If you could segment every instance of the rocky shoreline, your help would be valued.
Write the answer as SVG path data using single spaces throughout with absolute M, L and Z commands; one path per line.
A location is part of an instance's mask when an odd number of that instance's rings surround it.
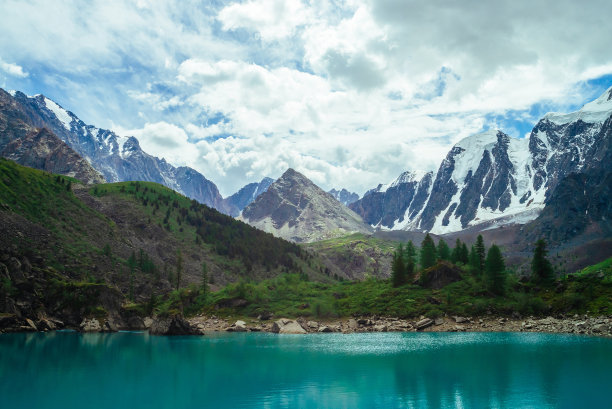
M 533 332 L 579 334 L 597 336 L 612 337 L 612 316 L 593 317 L 585 315 L 568 317 L 536 317 L 518 318 L 496 317 L 464 317 L 456 316 L 433 319 L 423 317 L 415 320 L 384 317 L 364 317 L 330 320 L 317 320 L 261 317 L 257 319 L 247 319 L 231 320 L 214 316 L 206 316 L 202 315 L 186 319 L 179 315 L 168 317 L 132 317 L 128 323 L 116 324 L 111 320 L 92 318 L 83 319 L 79 327 L 65 326 L 62 321 L 47 317 L 36 321 L 30 319 L 4 315 L 0 317 L 0 333 L 47 331 L 62 329 L 71 329 L 83 332 L 115 332 L 121 330 L 146 330 L 155 335 L 204 335 L 214 332 L 264 332 L 286 334 L 331 333 L 402 332 Z

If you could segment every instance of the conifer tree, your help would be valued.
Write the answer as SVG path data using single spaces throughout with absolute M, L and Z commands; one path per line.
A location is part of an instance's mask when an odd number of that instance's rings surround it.
M 466 265 L 469 263 L 469 252 L 466 244 L 464 243 L 462 243 L 459 261 Z
M 477 238 L 476 244 L 474 246 L 475 251 L 477 259 L 477 273 L 481 276 L 484 271 L 485 257 L 486 251 L 482 235 L 479 234 Z
M 451 262 L 456 264 L 460 262 L 461 252 L 461 242 L 457 237 L 455 245 L 451 253 Z
M 404 250 L 404 260 L 406 265 L 412 264 L 415 265 L 417 261 L 417 253 L 416 248 L 411 240 L 409 241 L 408 241 Z
M 421 267 L 423 270 L 428 268 L 436 264 L 437 255 L 436 252 L 436 248 L 435 244 L 433 240 L 428 233 L 427 233 L 421 245 L 420 258 Z
M 545 283 L 551 281 L 553 278 L 554 273 L 552 265 L 546 257 L 548 252 L 546 248 L 546 244 L 545 240 L 541 239 L 536 242 L 536 246 L 534 250 L 534 253 L 531 265 L 532 273 L 532 279 L 537 282 Z
M 469 265 L 470 269 L 473 274 L 478 274 L 479 264 L 478 257 L 476 253 L 475 246 L 476 245 L 472 245 L 469 252 Z
M 493 244 L 488 251 L 485 263 L 485 281 L 488 290 L 496 294 L 504 294 L 506 277 L 504 260 L 500 248 L 494 244 Z
M 437 251 L 438 259 L 441 260 L 450 260 L 450 250 L 446 242 L 442 239 L 440 239 L 438 245 Z
M 401 242 L 396 252 L 394 252 L 392 266 L 392 283 L 393 287 L 398 287 L 404 284 L 405 282 L 406 275 L 404 259 L 404 251 Z

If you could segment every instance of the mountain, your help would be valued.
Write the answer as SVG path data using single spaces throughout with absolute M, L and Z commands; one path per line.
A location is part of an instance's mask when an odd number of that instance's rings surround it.
M 442 162 L 435 175 L 430 173 L 420 177 L 404 173 L 394 183 L 371 190 L 361 199 L 349 206 L 371 225 L 383 229 L 427 231 L 442 234 L 459 231 L 474 226 L 489 228 L 511 224 L 524 224 L 537 218 L 563 179 L 570 174 L 583 172 L 588 164 L 596 162 L 609 169 L 611 165 L 596 161 L 607 138 L 606 128 L 607 120 L 612 114 L 612 87 L 597 99 L 576 112 L 568 114 L 549 113 L 536 124 L 528 138 L 520 139 L 513 138 L 498 130 L 491 130 L 465 138 L 453 147 Z
M 147 182 L 127 182 L 87 186 L 76 183 L 69 184 L 52 174 L 22 166 L 0 157 L 0 312 L 33 318 L 47 315 L 61 319 L 67 325 L 78 325 L 84 317 L 113 315 L 118 314 L 129 297 L 138 302 L 155 302 L 154 298 L 168 294 L 177 284 L 177 270 L 181 265 L 180 287 L 189 293 L 189 285 L 201 286 L 202 264 L 206 264 L 212 289 L 245 278 L 257 280 L 287 272 L 305 274 L 314 279 L 327 278 L 321 272 L 321 263 L 315 255 L 306 252 L 296 244 L 274 237 L 155 183 Z M 182 262 L 177 261 L 179 249 L 182 255 Z M 194 299 L 182 299 L 189 304 Z
M 105 179 L 91 165 L 54 134 L 46 128 L 36 128 L 21 120 L 19 115 L 15 115 L 16 111 L 16 105 L 9 94 L 0 89 L 0 156 L 8 158 L 20 164 L 54 173 L 73 177 L 87 183 L 101 183 Z
M 258 183 L 252 183 L 248 184 L 232 195 L 224 199 L 224 206 L 228 214 L 232 216 L 237 217 L 244 208 L 252 202 L 260 195 L 268 189 L 268 188 L 274 181 L 273 179 L 266 177 Z
M 311 242 L 355 232 L 369 233 L 372 229 L 364 223 L 360 217 L 317 186 L 304 176 L 292 169 L 288 169 L 280 178 L 270 185 L 268 189 L 244 209 L 240 218 L 253 226 L 283 238 L 298 242 Z
M 358 200 L 359 200 L 359 195 L 355 193 L 347 191 L 347 190 L 343 188 L 340 190 L 333 189 L 327 192 L 337 200 L 346 206 L 348 206 Z
M 175 167 L 165 161 L 143 152 L 136 137 L 122 137 L 109 130 L 99 129 L 91 125 L 87 125 L 71 112 L 64 109 L 57 103 L 42 95 L 30 97 L 18 91 L 7 92 L 0 90 L 4 98 L 10 98 L 10 103 L 6 104 L 7 114 L 14 116 L 28 125 L 37 128 L 47 128 L 86 160 L 103 175 L 108 182 L 131 181 L 149 181 L 162 184 L 202 203 L 222 211 L 226 211 L 222 198 L 216 186 L 197 171 L 188 167 Z

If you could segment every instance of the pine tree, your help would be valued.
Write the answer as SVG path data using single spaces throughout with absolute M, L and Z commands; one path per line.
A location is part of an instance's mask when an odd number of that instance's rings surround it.
M 428 233 L 427 233 L 421 245 L 420 258 L 421 267 L 423 270 L 428 268 L 436 264 L 437 255 L 436 254 L 436 248 L 435 244 L 433 240 Z
M 460 262 L 461 254 L 461 243 L 460 239 L 456 239 L 455 247 L 453 249 L 451 253 L 451 262 L 456 264 Z
M 472 245 L 470 249 L 468 259 L 469 257 L 469 265 L 470 269 L 473 274 L 477 274 L 478 273 L 479 265 L 478 257 L 475 249 L 475 245 Z
M 417 260 L 417 253 L 416 248 L 413 243 L 412 241 L 408 241 L 404 250 L 404 260 L 406 265 L 411 264 L 416 264 Z
M 176 277 L 176 289 L 178 290 L 180 287 L 181 278 L 183 267 L 182 251 L 179 249 L 177 253 Z
M 450 250 L 446 242 L 442 239 L 440 239 L 438 245 L 437 252 L 439 261 L 440 260 L 450 260 Z
M 534 253 L 531 265 L 532 273 L 532 279 L 537 282 L 544 283 L 549 282 L 553 279 L 554 273 L 552 265 L 546 257 L 548 252 L 546 248 L 546 244 L 545 240 L 541 239 L 536 242 L 536 246 L 534 250 Z
M 464 243 L 462 243 L 459 261 L 466 265 L 469 263 L 469 252 L 466 244 Z
M 476 243 L 474 247 L 477 259 L 477 274 L 482 275 L 484 271 L 485 257 L 486 251 L 482 235 L 478 235 Z
M 396 252 L 394 252 L 392 266 L 392 274 L 391 278 L 393 287 L 398 287 L 404 284 L 405 282 L 406 275 L 404 259 L 404 251 L 401 242 Z
M 485 278 L 487 289 L 492 292 L 499 295 L 504 294 L 506 277 L 504 260 L 500 248 L 494 244 L 493 244 L 488 251 L 485 263 Z

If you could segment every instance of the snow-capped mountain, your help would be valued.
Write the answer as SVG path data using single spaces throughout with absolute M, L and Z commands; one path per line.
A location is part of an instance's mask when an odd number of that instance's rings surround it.
M 71 112 L 66 110 L 55 102 L 41 94 L 30 97 L 19 91 L 8 91 L 14 101 L 27 116 L 27 121 L 36 128 L 47 128 L 84 158 L 110 182 L 137 180 L 157 182 L 220 211 L 226 211 L 222 198 L 214 184 L 194 169 L 187 167 L 175 167 L 165 161 L 143 152 L 136 137 L 122 137 L 109 130 L 101 129 L 86 124 Z
M 258 183 L 256 182 L 248 184 L 243 187 L 237 192 L 230 196 L 224 199 L 225 207 L 231 216 L 237 217 L 244 208 L 255 200 L 260 195 L 265 192 L 274 181 L 272 178 L 266 177 Z
M 344 188 L 338 190 L 334 188 L 327 192 L 331 195 L 337 200 L 346 206 L 348 206 L 358 200 L 359 200 L 359 194 L 352 192 L 350 192 Z
M 612 114 L 612 87 L 597 99 L 576 112 L 568 114 L 549 113 L 536 124 L 528 138 L 520 139 L 513 138 L 498 130 L 491 130 L 465 138 L 453 147 L 442 162 L 436 174 L 428 173 L 421 177 L 405 171 L 396 181 L 388 185 L 381 185 L 367 192 L 364 197 L 349 207 L 354 210 L 373 226 L 383 229 L 429 231 L 439 234 L 454 232 L 479 224 L 485 227 L 516 223 L 523 224 L 535 219 L 545 206 L 548 199 L 561 180 L 571 173 L 581 172 L 587 164 L 593 161 L 605 138 L 604 123 Z
M 101 183 L 105 180 L 100 173 L 70 147 L 49 130 L 44 128 L 39 129 L 29 124 L 25 112 L 16 104 L 11 95 L 0 89 L 0 156 L 10 159 L 19 164 L 59 174 L 74 177 L 85 183 Z
M 240 219 L 260 229 L 273 234 L 278 237 L 297 242 L 310 242 L 343 235 L 355 232 L 370 233 L 371 229 L 359 216 L 325 192 L 303 175 L 289 168 L 285 173 L 243 210 Z

